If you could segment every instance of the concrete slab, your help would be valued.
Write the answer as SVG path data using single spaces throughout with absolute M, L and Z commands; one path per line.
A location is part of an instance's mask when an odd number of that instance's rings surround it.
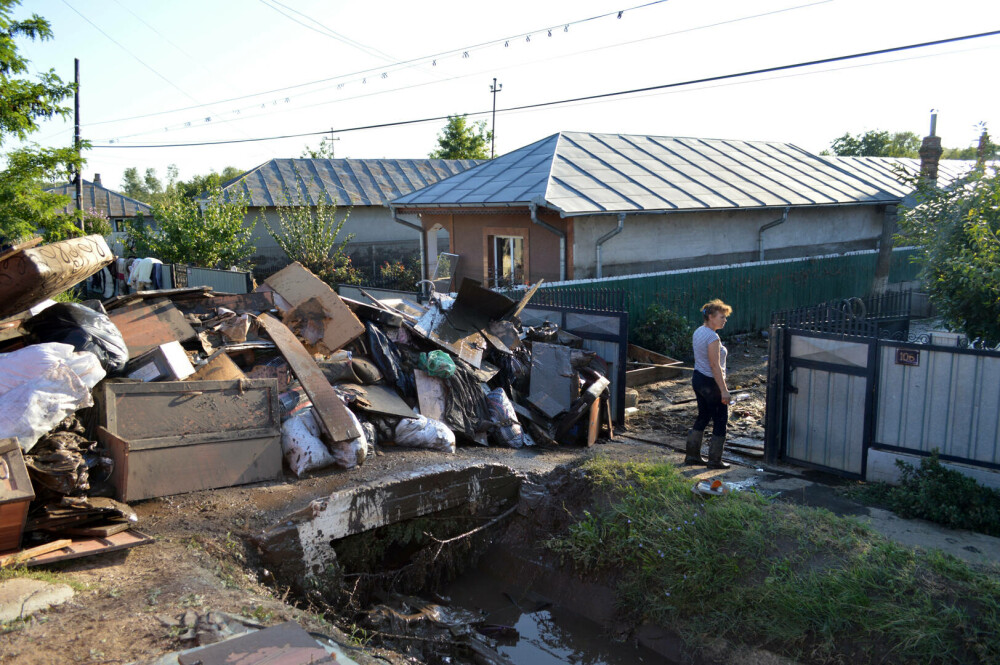
M 54 584 L 35 579 L 23 578 L 13 578 L 0 583 L 0 622 L 7 622 L 20 618 L 26 617 L 55 605 L 61 604 L 72 598 L 75 593 L 72 588 L 64 584 Z

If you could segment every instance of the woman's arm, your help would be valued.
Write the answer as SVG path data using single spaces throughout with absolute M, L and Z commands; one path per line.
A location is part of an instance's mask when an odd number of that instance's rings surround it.
M 708 349 L 708 357 L 713 376 L 720 390 L 722 404 L 730 404 L 730 394 L 726 385 L 725 378 L 721 366 L 721 341 L 717 339 L 709 344 Z

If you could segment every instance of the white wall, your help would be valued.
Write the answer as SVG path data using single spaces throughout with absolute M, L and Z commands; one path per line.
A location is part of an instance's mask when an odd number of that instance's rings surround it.
M 759 228 L 782 217 L 782 209 L 691 212 L 626 216 L 623 231 L 604 243 L 602 251 L 602 275 L 610 276 L 688 267 L 758 261 Z M 787 221 L 764 232 L 764 258 L 769 260 L 876 248 L 881 233 L 884 207 L 872 205 L 790 209 Z M 596 241 L 617 227 L 617 216 L 608 215 L 574 218 L 574 277 L 580 279 L 596 276 Z

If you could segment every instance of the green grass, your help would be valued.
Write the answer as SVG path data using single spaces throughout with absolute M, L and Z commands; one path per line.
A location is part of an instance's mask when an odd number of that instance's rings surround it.
M 634 622 L 648 621 L 676 629 L 694 646 L 718 635 L 734 642 L 763 647 L 804 662 L 939 663 L 1000 663 L 1000 582 L 940 553 L 920 554 L 887 541 L 854 520 L 836 517 L 828 511 L 773 503 L 753 491 L 703 499 L 690 492 L 691 483 L 671 465 L 621 464 L 598 458 L 584 465 L 589 479 L 608 500 L 575 523 L 566 534 L 545 543 L 584 573 L 617 579 L 620 611 Z

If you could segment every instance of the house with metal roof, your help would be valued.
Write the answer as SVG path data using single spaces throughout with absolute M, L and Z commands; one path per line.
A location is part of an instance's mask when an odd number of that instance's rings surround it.
M 222 185 L 225 197 L 242 196 L 248 203 L 247 224 L 253 224 L 252 240 L 257 248 L 255 262 L 259 269 L 275 269 L 287 264 L 288 258 L 269 234 L 264 220 L 275 229 L 282 228 L 278 209 L 296 206 L 315 206 L 319 200 L 338 206 L 337 219 L 349 210 L 349 216 L 340 236 L 354 235 L 346 249 L 355 265 L 373 268 L 387 260 L 397 260 L 420 250 L 420 232 L 394 222 L 386 203 L 455 175 L 479 164 L 482 160 L 407 159 L 273 159 Z
M 115 253 L 120 255 L 124 252 L 121 242 L 125 235 L 127 225 L 141 215 L 147 220 L 152 220 L 152 209 L 149 205 L 102 186 L 100 174 L 95 174 L 94 181 L 82 180 L 82 209 L 95 211 L 109 220 L 113 232 L 108 242 Z M 68 183 L 45 189 L 45 191 L 69 197 L 69 202 L 59 213 L 72 216 L 77 209 L 75 183 Z
M 876 248 L 884 226 L 911 188 L 897 178 L 895 168 L 919 174 L 919 160 L 890 160 L 817 156 L 788 143 L 572 132 L 560 132 L 389 203 L 398 221 L 415 224 L 427 234 L 428 256 L 435 256 L 434 236 L 439 228 L 449 233 L 449 251 L 460 256 L 456 278 L 469 277 L 490 285 L 587 278 L 835 253 Z M 971 164 L 940 162 L 941 177 L 954 177 Z

